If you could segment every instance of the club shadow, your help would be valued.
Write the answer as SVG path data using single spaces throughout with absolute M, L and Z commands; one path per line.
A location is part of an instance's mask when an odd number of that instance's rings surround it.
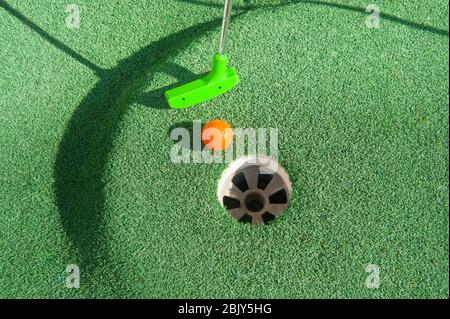
M 107 71 L 104 75 L 76 109 L 69 121 L 60 143 L 54 166 L 54 189 L 62 226 L 71 245 L 72 251 L 84 273 L 93 273 L 98 265 L 106 265 L 109 261 L 104 216 L 105 208 L 104 171 L 115 139 L 120 132 L 120 124 L 130 104 L 139 99 L 145 99 L 150 105 L 149 99 L 155 97 L 157 93 L 141 96 L 148 84 L 148 79 L 170 59 L 178 54 L 188 46 L 190 42 L 207 31 L 220 26 L 221 18 L 198 24 L 163 38 L 149 45 L 130 57 L 122 61 L 114 69 Z M 108 282 L 117 282 L 117 278 L 112 274 Z
M 278 7 L 283 7 L 288 5 L 303 4 L 309 4 L 318 6 L 322 6 L 358 13 L 368 15 L 373 12 L 366 12 L 366 8 L 349 5 L 325 1 L 311 0 L 285 0 L 287 1 L 274 5 L 266 4 L 253 4 L 249 1 L 245 1 L 243 5 L 236 5 L 233 7 L 237 10 L 271 9 L 274 9 Z M 425 24 L 416 22 L 398 17 L 388 13 L 380 12 L 380 18 L 395 23 L 403 25 L 410 28 L 423 31 L 442 36 L 449 37 L 449 31 Z M 177 1 L 213 8 L 219 8 L 223 6 L 222 4 L 210 2 L 203 0 L 179 0 Z
M 166 91 L 184 84 L 198 79 L 204 77 L 206 73 L 198 75 L 183 67 L 177 64 L 170 63 L 161 67 L 161 72 L 166 74 L 171 75 L 177 79 L 177 82 L 166 86 L 142 93 L 136 100 L 137 103 L 144 106 L 156 109 L 167 110 L 169 106 L 166 99 L 164 94 Z

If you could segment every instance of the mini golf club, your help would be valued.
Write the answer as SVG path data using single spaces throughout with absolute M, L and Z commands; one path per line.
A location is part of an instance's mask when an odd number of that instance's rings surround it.
M 231 14 L 232 0 L 225 0 L 224 14 L 220 39 L 219 51 L 214 55 L 211 70 L 205 77 L 169 90 L 164 93 L 170 108 L 178 109 L 185 108 L 198 104 L 211 99 L 225 93 L 235 86 L 240 81 L 234 68 L 227 68 L 228 58 L 225 52 L 225 41 L 227 34 Z

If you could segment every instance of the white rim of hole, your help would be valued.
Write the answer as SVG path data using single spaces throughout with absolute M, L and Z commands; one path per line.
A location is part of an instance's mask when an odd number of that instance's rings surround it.
M 292 185 L 290 181 L 289 176 L 285 169 L 281 167 L 276 159 L 263 155 L 256 155 L 242 157 L 231 163 L 224 171 L 218 183 L 217 193 L 217 197 L 221 205 L 229 212 L 231 216 L 240 221 L 259 225 L 263 224 L 267 224 L 284 213 L 284 211 L 288 208 L 292 192 Z M 270 176 L 269 181 L 260 189 L 260 175 Z M 244 188 L 236 186 L 232 179 L 244 179 Z M 224 205 L 224 197 L 227 197 L 227 201 L 231 199 L 234 205 Z M 276 198 L 282 197 L 281 202 Z

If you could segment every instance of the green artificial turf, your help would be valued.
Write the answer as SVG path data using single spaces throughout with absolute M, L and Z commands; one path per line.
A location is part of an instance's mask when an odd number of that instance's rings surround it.
M 223 2 L 214 0 L 128 1 L 76 0 L 82 9 L 80 30 L 69 30 L 64 23 L 66 0 L 0 0 L 0 193 L 0 297 L 154 297 L 367 298 L 448 298 L 448 216 L 448 75 L 448 1 L 373 1 L 381 8 L 381 29 L 366 28 L 366 1 L 236 1 L 228 46 L 231 65 L 237 69 L 241 82 L 234 90 L 209 102 L 186 110 L 168 110 L 162 92 L 207 71 L 217 46 Z M 213 118 L 224 118 L 237 128 L 273 127 L 279 129 L 279 160 L 289 173 L 293 186 L 292 202 L 285 214 L 269 226 L 257 227 L 235 222 L 216 200 L 216 184 L 227 164 L 173 164 L 170 159 L 170 130 L 194 120 L 206 121 Z M 73 262 L 81 267 L 81 287 L 77 290 L 64 287 L 65 267 Z M 380 289 L 365 288 L 367 264 L 380 265 Z

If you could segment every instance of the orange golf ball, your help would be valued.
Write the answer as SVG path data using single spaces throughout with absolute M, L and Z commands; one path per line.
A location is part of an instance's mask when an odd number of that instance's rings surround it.
M 224 150 L 232 143 L 234 134 L 232 129 L 228 122 L 219 119 L 215 119 L 208 122 L 203 126 L 201 134 L 202 134 L 202 141 L 206 148 L 215 151 L 219 151 Z

